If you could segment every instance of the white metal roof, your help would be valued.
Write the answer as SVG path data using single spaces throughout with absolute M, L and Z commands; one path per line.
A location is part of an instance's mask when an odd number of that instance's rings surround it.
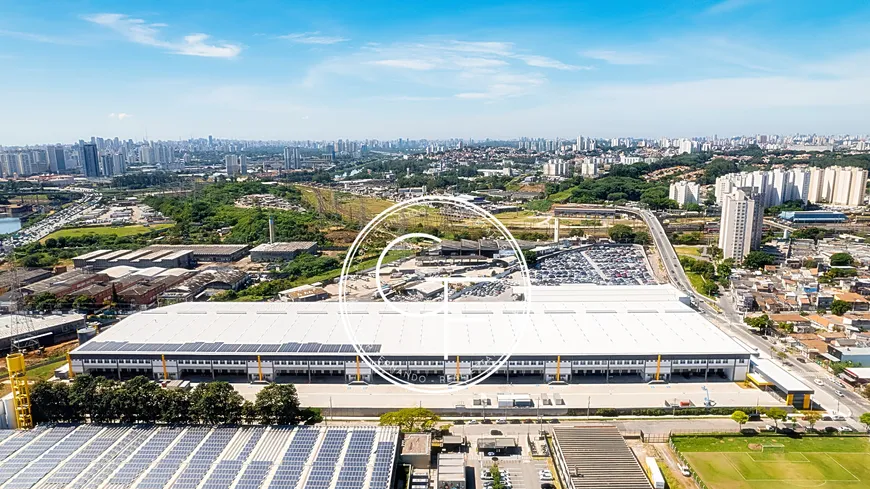
M 27 332 L 29 328 L 24 325 L 28 317 L 6 314 L 0 316 L 0 338 L 8 338 L 12 336 L 28 336 L 31 334 L 38 334 L 47 330 L 63 325 L 83 320 L 84 316 L 80 314 L 40 315 L 29 316 L 30 326 L 33 332 Z
M 550 302 L 531 305 L 531 315 L 522 314 L 523 303 L 513 302 L 485 303 L 451 303 L 451 322 L 444 326 L 444 315 L 416 318 L 396 314 L 384 303 L 349 303 L 347 318 L 355 337 L 349 338 L 341 319 L 338 303 L 182 303 L 131 315 L 93 340 L 151 344 L 217 343 L 251 345 L 300 343 L 380 345 L 380 354 L 409 355 L 500 355 L 510 352 L 516 343 L 515 355 L 565 355 L 748 354 L 746 350 L 696 312 L 678 301 L 636 302 L 625 296 L 623 302 Z M 431 312 L 442 305 L 438 303 L 399 303 L 393 305 L 405 311 Z

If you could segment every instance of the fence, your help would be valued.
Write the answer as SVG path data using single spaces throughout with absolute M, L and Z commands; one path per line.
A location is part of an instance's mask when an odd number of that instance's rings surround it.
M 691 477 L 701 489 L 709 489 L 707 485 L 701 480 L 696 471 L 692 469 L 690 465 L 684 456 L 679 450 L 674 443 L 671 438 L 668 443 L 671 448 L 676 455 L 681 464 L 686 466 L 690 468 L 691 472 Z

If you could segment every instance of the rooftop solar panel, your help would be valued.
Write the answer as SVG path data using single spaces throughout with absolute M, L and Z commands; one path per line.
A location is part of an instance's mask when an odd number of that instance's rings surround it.
M 319 351 L 323 353 L 332 353 L 339 352 L 341 347 L 341 345 L 335 344 L 325 344 L 323 345 L 322 345 Z
M 214 352 L 218 350 L 223 343 L 219 342 L 215 343 L 205 343 L 196 351 L 201 352 Z
M 242 344 L 238 350 L 236 351 L 241 352 L 257 352 L 259 348 L 262 345 L 256 344 Z
M 127 343 L 119 348 L 118 347 L 118 351 L 136 351 L 144 345 L 141 343 Z
M 241 345 L 237 344 L 233 344 L 223 343 L 217 350 L 217 352 L 235 352 Z
M 297 352 L 301 346 L 300 343 L 296 342 L 292 342 L 290 343 L 286 343 L 282 344 L 278 350 L 280 352 Z
M 259 346 L 258 352 L 277 352 L 281 345 L 279 344 L 264 344 Z
M 103 342 L 99 342 L 92 340 L 79 347 L 79 351 L 97 351 L 103 346 Z

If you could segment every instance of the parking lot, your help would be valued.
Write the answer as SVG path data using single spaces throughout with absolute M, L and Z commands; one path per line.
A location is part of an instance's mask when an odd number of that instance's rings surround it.
M 489 480 L 483 478 L 484 472 L 489 471 L 493 464 L 497 464 L 500 470 L 504 470 L 507 480 L 503 481 L 509 484 L 510 489 L 541 489 L 542 484 L 554 484 L 553 480 L 541 480 L 540 475 L 541 470 L 549 470 L 553 469 L 548 462 L 551 459 L 542 457 L 532 458 L 528 453 L 528 447 L 525 434 L 521 435 L 505 433 L 508 436 L 515 437 L 517 442 L 522 448 L 522 454 L 516 455 L 494 457 L 473 450 L 469 453 L 467 462 L 474 470 L 474 478 L 473 485 L 469 484 L 469 489 L 486 489 L 486 484 Z M 478 436 L 471 435 L 468 440 L 474 448 Z
M 531 272 L 533 283 L 544 285 L 576 284 L 589 283 L 600 285 L 647 285 L 656 283 L 651 272 L 644 254 L 641 248 L 632 246 L 616 246 L 596 245 L 580 249 L 568 251 L 539 261 L 537 265 Z

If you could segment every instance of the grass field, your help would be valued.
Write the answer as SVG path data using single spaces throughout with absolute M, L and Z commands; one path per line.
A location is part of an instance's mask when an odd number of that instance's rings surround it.
M 693 246 L 679 246 L 673 246 L 678 255 L 683 255 L 693 257 L 701 257 L 701 249 Z
M 150 226 L 136 225 L 116 227 L 109 226 L 95 227 L 66 228 L 55 231 L 44 238 L 42 242 L 49 238 L 70 237 L 78 237 L 91 234 L 100 235 L 105 235 L 128 236 L 146 233 L 156 230 L 165 229 L 173 226 L 171 224 L 155 224 Z
M 690 437 L 674 439 L 675 446 L 681 451 L 691 467 L 710 489 L 788 489 L 805 487 L 844 488 L 870 488 L 870 439 L 863 437 L 808 437 L 797 439 L 782 437 L 755 437 L 723 436 L 719 437 Z M 761 445 L 778 444 L 784 446 L 775 452 L 750 449 Z
M 347 219 L 354 220 L 361 219 L 360 210 L 363 209 L 365 219 L 371 219 L 395 203 L 388 200 L 342 192 L 338 192 L 328 189 L 296 185 L 302 194 L 302 200 L 311 208 L 319 211 L 321 204 L 324 212 L 336 213 Z M 319 200 L 317 194 L 321 194 Z

